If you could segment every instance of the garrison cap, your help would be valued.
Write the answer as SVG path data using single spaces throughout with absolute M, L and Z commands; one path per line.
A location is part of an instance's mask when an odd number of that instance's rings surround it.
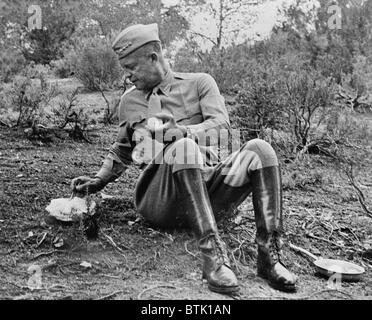
M 159 35 L 158 27 L 157 23 L 147 25 L 139 24 L 131 26 L 123 30 L 116 38 L 112 45 L 113 51 L 114 49 L 120 60 L 142 46 L 149 42 L 156 41 L 160 42 Z

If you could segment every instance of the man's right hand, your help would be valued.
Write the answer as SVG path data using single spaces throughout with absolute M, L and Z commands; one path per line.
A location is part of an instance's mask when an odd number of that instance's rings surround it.
M 80 177 L 74 178 L 71 183 L 71 192 L 80 196 L 85 196 L 89 194 L 95 193 L 103 189 L 104 185 L 103 181 L 99 178 L 91 178 L 86 176 L 82 176 Z

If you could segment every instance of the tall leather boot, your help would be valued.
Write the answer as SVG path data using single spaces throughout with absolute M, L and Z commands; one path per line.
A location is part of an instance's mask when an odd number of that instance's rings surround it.
M 268 281 L 269 285 L 276 289 L 283 291 L 292 292 L 296 291 L 296 285 L 297 277 L 288 271 L 280 259 L 281 249 L 282 243 L 280 237 L 282 226 L 282 191 L 280 171 L 279 166 L 272 166 L 253 171 L 251 175 L 252 187 L 253 187 L 252 194 L 257 231 L 256 242 L 258 245 L 258 256 L 257 261 L 258 275 Z
M 227 294 L 231 294 L 239 290 L 237 279 L 231 268 L 227 254 L 226 245 L 219 236 L 215 219 L 212 210 L 207 189 L 201 175 L 200 169 L 186 169 L 175 172 L 174 176 L 179 198 L 183 204 L 186 217 L 188 223 L 193 230 L 198 241 L 198 247 L 201 252 L 203 261 L 203 277 L 207 280 L 209 289 L 215 292 Z

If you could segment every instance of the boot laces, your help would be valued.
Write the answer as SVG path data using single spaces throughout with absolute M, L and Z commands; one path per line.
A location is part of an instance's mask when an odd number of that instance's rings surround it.
M 280 262 L 281 247 L 280 238 L 276 235 L 274 235 L 269 238 L 269 252 L 271 259 L 276 262 Z
M 213 238 L 215 245 L 217 255 L 218 263 L 222 265 L 223 264 L 225 264 L 229 266 L 229 261 L 226 249 L 225 244 L 219 236 L 219 235 L 214 234 L 213 237 Z

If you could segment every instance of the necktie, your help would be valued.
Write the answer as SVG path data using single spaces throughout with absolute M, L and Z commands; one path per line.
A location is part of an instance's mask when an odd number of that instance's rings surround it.
M 163 148 L 163 144 L 157 141 L 152 139 L 151 135 L 148 131 L 143 128 L 140 128 L 135 131 L 136 140 L 138 141 L 132 155 L 134 162 L 138 164 L 148 163 L 155 158 L 155 157 Z M 152 91 L 148 103 L 148 109 L 147 124 L 153 128 L 157 126 L 162 124 L 161 120 L 153 117 L 157 114 L 161 112 L 161 101 L 158 92 L 161 90 L 156 86 Z
M 155 128 L 161 125 L 162 125 L 162 121 L 156 118 L 155 119 L 155 115 L 162 112 L 161 100 L 159 95 L 160 89 L 159 87 L 155 87 L 149 97 L 148 110 L 147 124 L 148 124 L 150 128 Z
M 162 108 L 161 107 L 161 102 L 159 94 L 158 94 L 160 90 L 158 87 L 155 87 L 152 91 L 152 92 L 149 98 L 148 111 L 148 119 L 155 116 L 157 113 L 161 113 Z

